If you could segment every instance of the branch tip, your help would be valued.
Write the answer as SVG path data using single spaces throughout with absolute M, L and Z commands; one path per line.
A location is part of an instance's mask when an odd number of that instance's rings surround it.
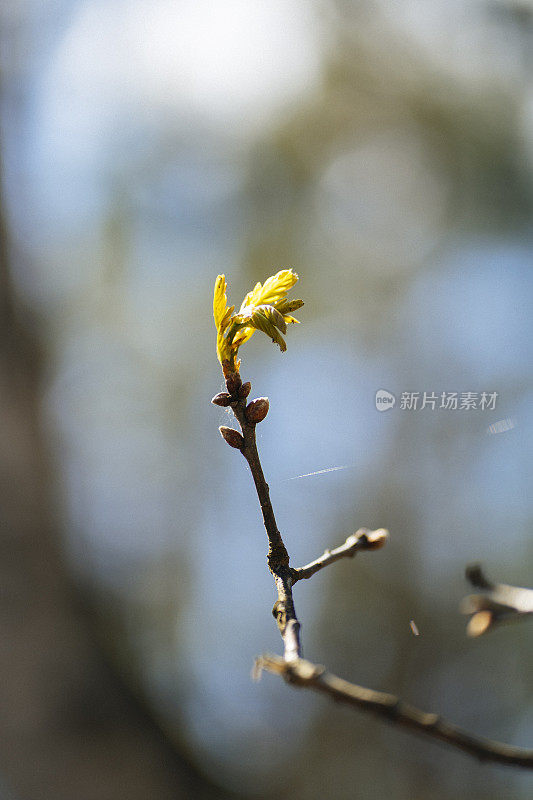
M 385 545 L 389 537 L 389 533 L 388 530 L 382 528 L 374 531 L 370 531 L 366 534 L 367 542 L 367 546 L 365 549 L 373 550 L 380 549 Z

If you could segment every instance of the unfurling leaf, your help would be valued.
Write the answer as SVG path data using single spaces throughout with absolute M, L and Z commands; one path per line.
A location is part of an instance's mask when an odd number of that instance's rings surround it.
M 240 362 L 236 359 L 239 347 L 251 338 L 255 330 L 263 331 L 278 345 L 282 351 L 286 351 L 286 344 L 281 334 L 286 334 L 287 325 L 299 322 L 289 313 L 303 306 L 303 300 L 287 300 L 287 293 L 298 280 L 298 275 L 290 269 L 286 269 L 267 279 L 264 284 L 257 283 L 254 289 L 247 294 L 238 312 L 234 314 L 234 306 L 227 307 L 226 291 L 227 285 L 224 275 L 218 275 L 215 284 L 213 310 L 217 334 L 217 354 L 225 375 L 238 374 Z M 235 393 L 228 387 L 230 394 Z

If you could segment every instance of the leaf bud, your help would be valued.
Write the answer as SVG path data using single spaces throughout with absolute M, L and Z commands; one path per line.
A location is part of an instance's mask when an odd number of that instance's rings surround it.
M 237 430 L 224 426 L 220 426 L 219 429 L 221 435 L 226 442 L 232 447 L 237 449 L 241 449 L 244 444 L 244 440 L 242 435 Z
M 245 415 L 248 422 L 253 423 L 260 423 L 266 416 L 269 409 L 269 400 L 265 397 L 261 397 L 250 402 L 246 408 Z
M 238 390 L 237 394 L 238 394 L 239 398 L 246 398 L 249 394 L 251 390 L 251 384 L 248 380 L 248 382 L 243 383 Z
M 231 372 L 226 375 L 226 386 L 227 390 L 231 395 L 235 395 L 242 384 L 242 381 L 239 373 Z
M 226 407 L 230 404 L 231 400 L 231 395 L 226 392 L 220 392 L 212 398 L 211 403 L 219 406 Z

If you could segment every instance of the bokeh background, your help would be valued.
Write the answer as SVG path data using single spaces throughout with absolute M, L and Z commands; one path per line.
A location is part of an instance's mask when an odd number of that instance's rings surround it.
M 391 530 L 387 549 L 335 565 L 294 590 L 307 657 L 358 683 L 393 692 L 480 734 L 532 746 L 532 632 L 526 624 L 501 628 L 478 641 L 468 640 L 460 612 L 465 565 L 479 560 L 495 580 L 533 585 L 531 526 L 531 295 L 533 167 L 532 3 L 528 0 L 380 0 L 304 2 L 297 0 L 7 0 L 2 5 L 1 134 L 4 238 L 2 256 L 2 596 L 0 796 L 6 800 L 216 797 L 316 799 L 321 798 L 530 798 L 532 779 L 517 771 L 478 764 L 465 756 L 287 686 L 272 676 L 251 682 L 254 656 L 282 648 L 270 611 L 274 595 L 257 501 L 244 461 L 223 444 L 216 429 L 229 418 L 208 401 L 222 386 L 212 318 L 212 289 L 217 273 L 227 274 L 230 303 L 279 269 L 292 266 L 301 276 L 294 294 L 306 300 L 284 355 L 259 333 L 242 349 L 242 374 L 272 405 L 258 439 L 274 505 L 294 565 L 304 564 L 361 526 Z M 497 392 L 492 410 L 401 409 L 401 393 Z M 384 414 L 375 409 L 378 389 L 394 392 L 398 403 Z

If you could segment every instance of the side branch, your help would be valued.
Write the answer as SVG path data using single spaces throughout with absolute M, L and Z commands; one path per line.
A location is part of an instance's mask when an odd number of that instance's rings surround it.
M 477 637 L 485 633 L 495 625 L 502 623 L 522 620 L 528 616 L 533 615 L 533 590 L 499 583 L 495 584 L 488 580 L 479 565 L 474 565 L 466 569 L 466 577 L 475 588 L 485 590 L 486 594 L 473 594 L 465 597 L 461 605 L 461 609 L 464 614 L 471 616 L 467 626 L 467 634 L 472 637 Z
M 302 579 L 307 579 L 325 567 L 343 558 L 352 558 L 359 550 L 374 550 L 382 548 L 388 539 L 388 532 L 384 529 L 380 529 L 372 531 L 362 528 L 355 533 L 349 536 L 342 545 L 332 550 L 326 550 L 323 555 L 306 565 L 302 567 L 292 569 L 293 584 Z
M 482 760 L 533 769 L 533 751 L 473 735 L 446 721 L 438 715 L 421 710 L 391 694 L 376 691 L 350 683 L 326 671 L 323 667 L 302 659 L 290 662 L 273 655 L 264 655 L 256 660 L 256 675 L 263 670 L 283 676 L 286 681 L 294 685 L 315 690 L 329 696 L 335 700 L 373 713 L 392 722 L 444 742 Z

